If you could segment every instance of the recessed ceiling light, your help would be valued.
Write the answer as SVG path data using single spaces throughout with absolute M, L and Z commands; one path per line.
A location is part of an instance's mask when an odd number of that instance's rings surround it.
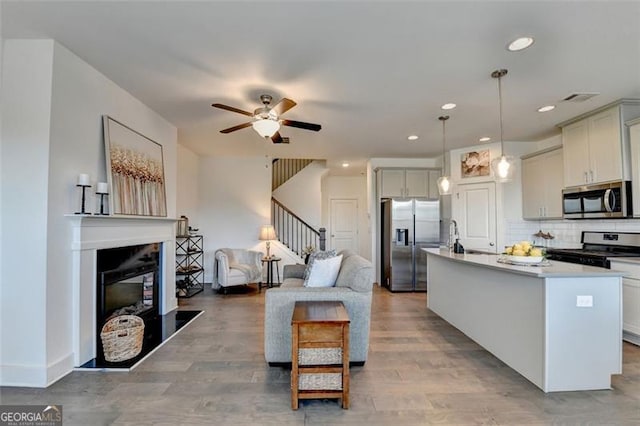
M 489 137 L 482 137 L 478 140 L 481 142 L 486 142 L 492 139 Z
M 529 47 L 534 43 L 534 39 L 531 37 L 520 37 L 510 42 L 507 48 L 510 51 L 520 51 L 525 49 Z
M 546 105 L 548 106 L 543 106 L 537 109 L 538 112 L 547 112 L 552 110 L 555 109 L 555 105 Z
M 413 141 L 417 140 L 419 137 L 416 135 L 411 135 L 407 137 L 408 140 Z
M 449 110 L 454 109 L 457 105 L 454 103 L 447 103 L 443 105 L 442 104 L 441 109 L 445 110 Z
M 345 168 L 349 167 L 350 164 L 347 162 L 343 162 L 342 165 L 343 168 Z

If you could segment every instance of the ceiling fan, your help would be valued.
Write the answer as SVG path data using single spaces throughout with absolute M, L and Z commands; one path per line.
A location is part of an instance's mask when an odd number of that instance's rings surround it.
M 290 109 L 296 106 L 296 102 L 287 98 L 283 98 L 276 104 L 271 106 L 272 96 L 264 94 L 259 97 L 264 106 L 256 109 L 253 113 L 223 104 L 217 103 L 212 104 L 212 106 L 218 108 L 242 114 L 253 118 L 254 120 L 221 130 L 221 133 L 230 133 L 251 126 L 261 136 L 265 138 L 270 138 L 275 143 L 289 143 L 289 138 L 280 136 L 279 130 L 281 125 L 316 131 L 321 130 L 321 125 L 279 118 L 280 116 Z

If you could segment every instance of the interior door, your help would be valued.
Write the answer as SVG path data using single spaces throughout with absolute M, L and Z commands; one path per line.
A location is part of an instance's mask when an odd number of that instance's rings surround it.
M 358 253 L 358 206 L 357 199 L 330 199 L 330 247 L 339 251 L 344 249 L 348 249 Z
M 490 182 L 471 184 L 462 184 L 457 186 L 452 203 L 453 212 L 452 216 L 458 223 L 460 241 L 466 249 L 477 249 L 485 251 L 496 252 L 496 215 L 495 182 Z

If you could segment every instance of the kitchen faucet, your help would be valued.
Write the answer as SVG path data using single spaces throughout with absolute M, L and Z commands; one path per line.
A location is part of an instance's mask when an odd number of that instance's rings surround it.
M 454 239 L 460 238 L 459 237 L 458 232 L 458 228 L 457 223 L 454 219 L 450 219 L 449 236 L 449 242 L 448 246 L 450 250 L 453 250 L 454 243 Z
M 464 247 L 460 244 L 459 239 L 459 234 L 457 222 L 453 219 L 450 220 L 449 239 L 449 250 L 455 253 L 464 253 Z

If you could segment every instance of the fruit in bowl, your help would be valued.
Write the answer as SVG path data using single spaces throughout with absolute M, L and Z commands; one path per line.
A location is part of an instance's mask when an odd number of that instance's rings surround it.
M 522 241 L 511 246 L 506 247 L 503 253 L 507 259 L 515 262 L 528 263 L 540 263 L 544 258 L 544 254 L 542 248 L 534 247 L 532 243 L 528 241 Z

